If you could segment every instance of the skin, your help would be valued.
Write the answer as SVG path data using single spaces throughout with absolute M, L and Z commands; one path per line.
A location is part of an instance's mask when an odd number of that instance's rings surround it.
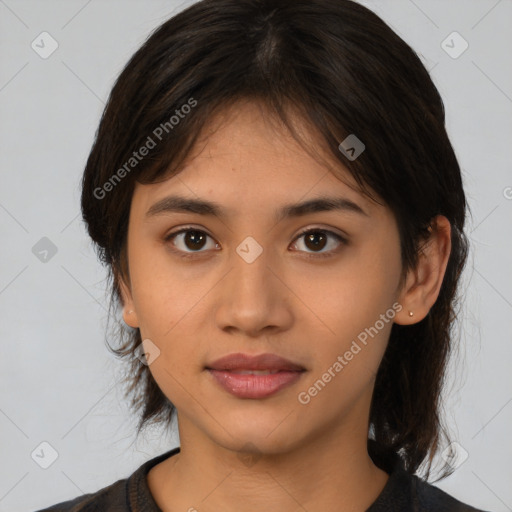
M 223 112 L 204 133 L 203 142 L 180 173 L 158 184 L 136 186 L 132 199 L 128 232 L 129 277 L 122 285 L 124 322 L 139 329 L 143 340 L 149 339 L 161 352 L 148 367 L 157 383 L 177 409 L 181 452 L 155 466 L 148 474 L 148 484 L 157 504 L 165 511 L 238 511 L 242 510 L 291 511 L 366 510 L 378 497 L 390 476 L 373 463 L 367 452 L 368 417 L 375 376 L 388 341 L 392 323 L 411 324 L 423 319 L 438 297 L 450 250 L 450 225 L 446 218 L 438 215 L 429 241 L 416 268 L 408 273 L 404 285 L 399 289 L 401 269 L 399 235 L 392 211 L 358 192 L 348 172 L 337 162 L 343 181 L 310 156 L 286 131 L 270 126 L 261 108 L 248 101 Z M 273 352 L 307 368 L 298 382 L 265 399 L 240 399 L 221 389 L 205 369 L 206 364 L 233 351 L 254 354 Z M 308 404 L 299 403 L 297 394 L 311 387 L 364 330 L 374 324 L 396 302 L 403 307 Z M 275 223 L 273 216 L 276 207 L 324 195 L 346 197 L 361 206 L 368 216 L 349 211 L 317 212 Z M 230 211 L 223 219 L 191 213 L 165 213 L 145 219 L 145 213 L 154 203 L 172 193 L 215 201 Z M 250 265 L 235 250 L 248 235 L 255 239 L 264 252 Z M 165 235 L 189 226 L 210 236 L 197 247 L 182 235 L 165 242 Z M 299 235 L 304 228 L 316 228 L 329 237 L 318 250 Z M 347 245 L 321 230 L 325 228 L 348 238 Z M 195 259 L 181 258 L 179 252 L 197 255 Z M 322 259 L 314 254 L 330 252 L 333 256 Z

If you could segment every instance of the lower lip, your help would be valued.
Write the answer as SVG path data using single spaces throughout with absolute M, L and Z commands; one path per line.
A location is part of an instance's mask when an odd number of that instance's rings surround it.
M 243 374 L 238 374 L 228 371 L 208 369 L 209 373 L 213 376 L 223 389 L 240 398 L 251 398 L 255 399 L 267 397 L 292 384 L 298 380 L 303 372 L 295 371 L 284 371 L 272 374 L 261 375 Z

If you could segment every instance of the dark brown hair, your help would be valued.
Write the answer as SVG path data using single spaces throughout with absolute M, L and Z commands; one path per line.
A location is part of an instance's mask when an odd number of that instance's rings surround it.
M 332 158 L 343 164 L 368 196 L 387 205 L 396 217 L 400 236 L 403 274 L 416 265 L 421 244 L 426 238 L 431 221 L 438 213 L 447 217 L 452 227 L 452 248 L 440 295 L 425 319 L 410 326 L 393 325 L 389 342 L 377 375 L 370 413 L 369 451 L 382 468 L 398 453 L 407 471 L 413 473 L 427 460 L 427 479 L 434 456 L 447 436 L 440 414 L 442 384 L 452 343 L 451 330 L 459 300 L 458 282 L 467 257 L 467 240 L 463 231 L 467 208 L 458 162 L 446 132 L 444 107 L 441 97 L 417 54 L 372 11 L 351 0 L 202 0 L 187 8 L 159 26 L 127 63 L 110 93 L 84 173 L 81 202 L 83 217 L 102 262 L 108 267 L 112 307 L 121 308 L 119 278 L 129 283 L 126 240 L 130 207 L 135 181 L 148 184 L 175 174 L 194 146 L 203 127 L 216 113 L 238 101 L 258 101 L 299 140 L 293 119 L 299 118 L 320 138 Z M 176 409 L 156 384 L 147 366 L 134 355 L 141 342 L 140 330 L 130 328 L 117 318 L 115 335 L 123 344 L 112 352 L 129 360 L 126 393 L 135 411 L 141 411 L 137 435 L 150 420 L 170 425 Z M 354 160 L 348 159 L 337 147 L 351 133 L 366 144 L 364 152 Z M 144 157 L 133 152 L 144 146 L 150 148 Z M 443 477 L 451 473 L 447 464 Z

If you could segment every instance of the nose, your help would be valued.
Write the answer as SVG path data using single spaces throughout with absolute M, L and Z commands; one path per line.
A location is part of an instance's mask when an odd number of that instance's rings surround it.
M 221 288 L 219 304 L 216 314 L 216 321 L 219 328 L 228 331 L 239 331 L 248 336 L 253 337 L 289 329 L 293 321 L 292 304 L 292 292 L 286 283 L 286 279 L 278 263 L 271 258 L 271 251 L 264 250 L 253 260 L 245 258 L 243 250 L 233 254 L 231 268 L 224 280 L 224 284 Z

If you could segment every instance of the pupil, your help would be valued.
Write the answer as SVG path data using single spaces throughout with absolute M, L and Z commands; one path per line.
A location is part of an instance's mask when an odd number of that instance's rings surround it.
M 310 233 L 306 238 L 306 245 L 311 242 L 313 246 L 314 247 L 307 247 L 315 249 L 321 249 L 326 246 L 325 245 L 325 241 L 326 237 L 321 233 L 320 232 L 316 232 L 314 233 Z M 322 242 L 318 243 L 317 237 L 319 237 L 323 239 L 323 244 Z
M 188 231 L 185 238 L 185 244 L 186 242 L 188 248 L 191 249 L 199 249 L 203 246 L 201 246 L 201 241 L 204 242 L 204 238 L 205 238 L 203 234 L 197 231 Z M 188 245 L 190 240 L 192 242 L 192 246 Z M 195 246 L 193 245 L 196 244 Z

